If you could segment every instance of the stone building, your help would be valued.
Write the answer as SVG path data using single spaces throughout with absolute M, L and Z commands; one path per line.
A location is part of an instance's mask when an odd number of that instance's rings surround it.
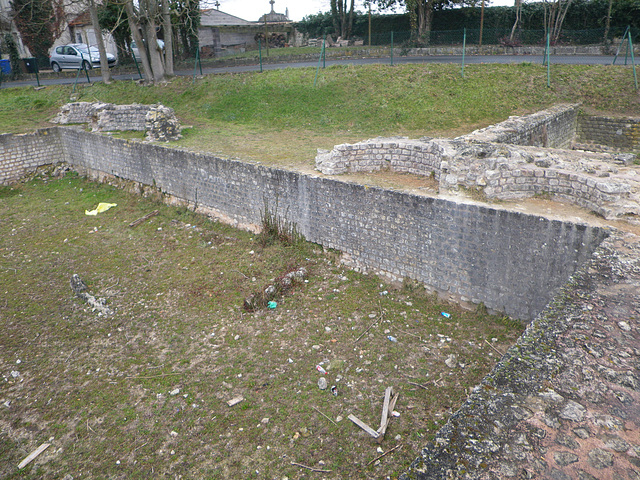
M 271 11 L 263 15 L 256 21 L 245 20 L 217 9 L 209 9 L 201 11 L 201 20 L 198 35 L 202 57 L 213 57 L 231 55 L 249 50 L 254 50 L 258 48 L 258 39 L 262 39 L 264 47 L 264 39 L 269 37 L 271 46 L 277 46 L 298 45 L 301 35 L 296 31 L 292 21 L 288 18 L 288 8 L 285 14 L 275 12 L 274 7 L 275 0 L 271 0 Z

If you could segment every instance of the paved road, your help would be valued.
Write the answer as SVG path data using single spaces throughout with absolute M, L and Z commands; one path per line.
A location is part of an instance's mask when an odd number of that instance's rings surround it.
M 542 65 L 543 55 L 466 55 L 464 64 L 514 64 L 526 62 Z M 566 56 L 551 56 L 551 64 L 607 65 L 613 62 L 613 56 L 588 55 L 568 55 Z M 462 63 L 462 55 L 438 55 L 436 56 L 394 56 L 394 64 L 412 63 L 416 64 L 431 63 Z M 390 64 L 390 57 L 376 58 L 342 59 L 338 60 L 328 59 L 325 66 L 353 64 L 357 65 L 378 64 Z M 259 70 L 259 64 L 247 65 L 203 68 L 203 74 L 252 72 Z M 274 70 L 288 68 L 317 67 L 318 61 L 302 62 L 263 64 L 263 70 Z M 48 78 L 39 80 L 41 85 L 73 84 L 76 78 L 61 77 L 59 78 Z M 6 82 L 2 83 L 2 88 L 37 85 L 34 77 L 28 80 Z M 131 80 L 140 78 L 137 74 L 114 75 L 115 80 Z M 193 69 L 176 71 L 177 76 L 188 76 L 193 75 Z M 99 82 L 102 78 L 98 75 L 90 75 L 91 82 Z M 78 83 L 87 83 L 86 77 L 83 73 L 78 79 Z M 619 60 L 616 64 L 623 64 L 624 60 Z

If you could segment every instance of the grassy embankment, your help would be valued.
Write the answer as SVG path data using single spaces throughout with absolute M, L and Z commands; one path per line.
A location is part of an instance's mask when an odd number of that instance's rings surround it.
M 542 66 L 524 63 L 517 65 L 468 65 L 462 80 L 458 65 L 425 65 L 333 67 L 321 71 L 314 89 L 315 69 L 290 69 L 260 73 L 217 75 L 199 79 L 193 84 L 191 78 L 178 78 L 165 85 L 143 87 L 131 82 L 118 82 L 112 85 L 79 85 L 75 97 L 80 101 L 102 101 L 118 103 L 162 103 L 175 109 L 184 125 L 192 125 L 178 145 L 278 165 L 311 165 L 317 148 L 330 148 L 335 144 L 383 135 L 434 136 L 453 136 L 506 119 L 509 115 L 529 113 L 560 102 L 581 102 L 585 109 L 614 114 L 640 115 L 640 102 L 634 87 L 630 67 L 553 65 L 551 89 L 546 87 L 546 71 Z M 39 91 L 29 88 L 0 90 L 0 131 L 19 132 L 43 126 L 72 95 L 72 86 L 51 86 Z

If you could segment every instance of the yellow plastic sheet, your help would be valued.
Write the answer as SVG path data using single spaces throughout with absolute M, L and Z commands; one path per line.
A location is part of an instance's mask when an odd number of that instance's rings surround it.
M 117 207 L 117 204 L 111 203 L 99 203 L 97 207 L 93 210 L 89 211 L 85 209 L 85 214 L 87 215 L 94 216 L 98 214 L 98 213 L 102 213 L 108 210 L 113 207 Z

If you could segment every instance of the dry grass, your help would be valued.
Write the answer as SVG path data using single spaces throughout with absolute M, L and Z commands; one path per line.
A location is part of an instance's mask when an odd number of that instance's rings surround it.
M 182 208 L 169 207 L 107 185 L 96 185 L 71 175 L 55 180 L 45 177 L 0 191 L 0 280 L 1 284 L 0 391 L 0 478 L 44 478 L 143 478 L 181 475 L 185 478 L 392 478 L 401 473 L 497 359 L 519 335 L 521 328 L 516 322 L 444 304 L 411 282 L 397 288 L 342 267 L 338 252 L 323 252 L 317 245 L 302 243 L 287 246 L 277 242 L 263 247 L 258 237 L 211 221 Z M 278 299 L 278 308 L 245 313 L 242 300 L 293 268 L 306 267 L 309 278 Z M 386 452 L 397 445 L 403 446 L 376 462 L 378 444 L 346 418 L 351 412 L 377 429 L 385 387 L 392 386 L 401 395 L 381 449 Z M 100 316 L 72 294 L 68 279 L 77 272 L 96 297 L 105 298 L 114 316 Z M 20 473 L 15 466 L 31 451 L 47 440 L 53 445 Z M 317 387 L 319 363 L 328 371 L 327 381 L 338 388 L 338 396 Z M 102 200 L 119 204 L 96 217 L 83 215 Z M 160 214 L 133 229 L 128 224 L 157 208 Z M 226 402 L 239 395 L 245 400 L 230 408 Z M 332 472 L 314 473 L 291 462 Z

